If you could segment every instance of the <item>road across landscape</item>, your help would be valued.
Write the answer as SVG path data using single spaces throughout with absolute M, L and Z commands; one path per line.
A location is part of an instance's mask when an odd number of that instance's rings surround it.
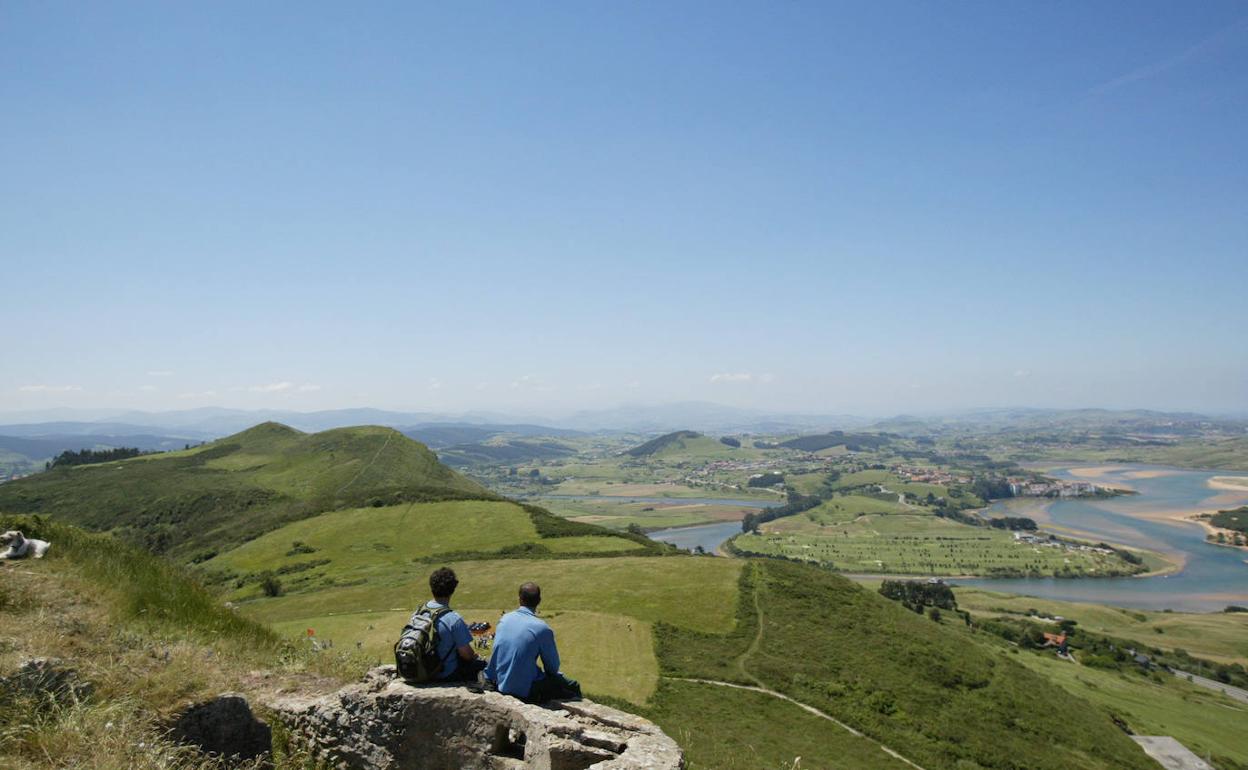
M 1175 669 L 1173 674 L 1187 680 L 1196 685 L 1212 690 L 1218 691 L 1236 700 L 1248 703 L 1248 690 L 1230 685 L 1183 671 Z

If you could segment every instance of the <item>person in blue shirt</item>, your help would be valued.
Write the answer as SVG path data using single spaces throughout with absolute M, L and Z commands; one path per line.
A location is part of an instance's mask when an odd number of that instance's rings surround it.
M 541 601 L 540 586 L 528 581 L 519 588 L 519 608 L 506 614 L 500 619 L 495 635 L 491 657 L 485 672 L 485 679 L 495 685 L 500 692 L 534 703 L 581 697 L 580 684 L 560 673 L 560 661 L 553 630 L 545 622 L 537 617 L 537 608 Z M 542 665 L 540 669 L 537 664 L 540 659 Z
M 447 682 L 477 682 L 479 673 L 485 668 L 485 661 L 479 659 L 472 645 L 471 633 L 462 616 L 452 610 L 441 616 L 438 621 L 438 642 L 437 651 L 443 666 L 435 680 Z M 429 582 L 433 599 L 424 606 L 431 610 L 437 610 L 449 606 L 451 598 L 458 584 L 457 578 L 453 570 L 443 567 L 432 572 Z

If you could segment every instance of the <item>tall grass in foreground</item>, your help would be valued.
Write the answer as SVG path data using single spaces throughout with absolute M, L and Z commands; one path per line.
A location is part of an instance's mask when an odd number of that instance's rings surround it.
M 19 529 L 27 536 L 50 541 L 52 546 L 46 558 L 67 561 L 85 578 L 114 596 L 116 610 L 127 620 L 132 620 L 178 632 L 188 638 L 206 641 L 228 640 L 263 648 L 276 648 L 279 640 L 274 633 L 262 625 L 233 613 L 207 590 L 172 563 L 108 535 L 90 533 L 74 527 L 49 521 L 39 516 L 0 516 L 0 530 Z
M 58 656 L 95 689 L 89 694 L 0 685 L 0 769 L 47 770 L 65 768 L 179 770 L 221 770 L 225 768 L 293 770 L 311 767 L 308 757 L 289 751 L 286 742 L 275 742 L 273 762 L 234 764 L 201 755 L 195 748 L 179 745 L 168 736 L 170 718 L 190 703 L 230 690 L 246 690 L 251 671 L 262 669 L 266 688 L 296 686 L 308 680 L 324 685 L 358 676 L 366 667 L 355 653 L 318 652 L 281 640 L 266 627 L 238 616 L 174 564 L 112 538 L 34 517 L 0 516 L 0 529 L 20 529 L 29 536 L 53 542 L 45 560 L 0 565 L 0 676 L 25 657 Z

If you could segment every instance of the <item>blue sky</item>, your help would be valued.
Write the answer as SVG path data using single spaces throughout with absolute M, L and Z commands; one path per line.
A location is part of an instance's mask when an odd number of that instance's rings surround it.
M 64 406 L 166 409 L 213 405 L 307 409 L 363 405 L 411 409 L 555 412 L 585 407 L 695 399 L 771 409 L 881 414 L 1003 404 L 1248 410 L 1248 357 L 1242 301 L 1248 276 L 1248 7 L 1241 3 L 778 3 L 170 4 L 0 4 L 0 257 L 4 279 L 0 410 Z

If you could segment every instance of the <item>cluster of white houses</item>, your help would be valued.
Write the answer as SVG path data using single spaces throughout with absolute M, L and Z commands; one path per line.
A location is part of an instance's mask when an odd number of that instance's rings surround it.
M 1077 497 L 1094 495 L 1100 492 L 1102 488 L 1089 482 L 1079 481 L 1040 481 L 1023 478 L 1007 478 L 1013 496 L 1060 497 Z
M 908 481 L 913 482 L 940 485 L 948 485 L 954 483 L 971 483 L 972 477 L 967 474 L 958 474 L 938 469 L 925 467 L 901 465 L 897 465 L 892 468 L 893 472 L 903 477 Z
M 1080 551 L 1103 554 L 1109 554 L 1113 553 L 1111 548 L 1055 539 L 1047 535 L 1039 535 L 1031 532 L 1019 531 L 1014 531 L 1013 536 L 1016 542 L 1042 547 L 1057 548 L 1065 550 Z

